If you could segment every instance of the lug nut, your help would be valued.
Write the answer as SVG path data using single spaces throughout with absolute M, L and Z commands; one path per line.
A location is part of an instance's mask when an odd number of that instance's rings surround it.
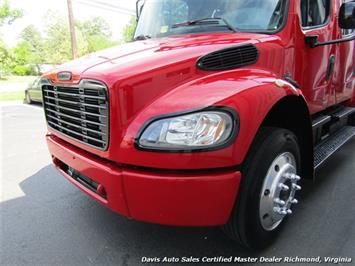
M 293 188 L 296 190 L 301 190 L 302 189 L 301 186 L 300 186 L 296 184 L 292 184 Z
M 292 174 L 290 178 L 292 181 L 300 181 L 301 179 L 301 177 L 295 174 Z
M 278 198 L 277 197 L 274 201 L 274 203 L 278 204 L 282 206 L 286 205 L 286 202 Z
M 287 211 L 283 208 L 278 207 L 274 207 L 273 210 L 275 213 L 282 215 L 287 215 Z
M 291 178 L 291 174 L 289 173 L 285 173 L 283 176 L 284 178 L 289 179 Z
M 284 191 L 288 191 L 289 189 L 290 188 L 286 185 L 282 183 L 280 183 L 279 186 L 280 189 Z
M 284 175 L 285 178 L 290 180 L 293 181 L 297 181 L 301 180 L 301 177 L 295 174 L 288 173 Z
M 296 199 L 292 199 L 291 202 L 291 204 L 298 204 L 298 200 Z
M 275 213 L 281 214 L 281 208 L 279 207 L 274 207 L 273 210 Z
M 287 211 L 286 211 L 288 215 L 291 215 L 293 213 L 291 209 L 287 209 Z

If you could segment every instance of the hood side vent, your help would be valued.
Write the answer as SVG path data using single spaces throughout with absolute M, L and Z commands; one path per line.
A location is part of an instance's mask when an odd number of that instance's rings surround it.
M 238 68 L 254 64 L 257 62 L 259 56 L 259 52 L 255 45 L 251 44 L 247 44 L 245 45 L 241 45 L 228 48 L 213 52 L 202 57 L 197 61 L 197 67 L 203 70 L 208 71 L 213 71 L 226 70 Z

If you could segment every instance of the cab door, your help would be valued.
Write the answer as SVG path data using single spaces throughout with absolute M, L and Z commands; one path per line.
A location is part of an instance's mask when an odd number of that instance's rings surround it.
M 337 44 L 337 58 L 334 73 L 334 77 L 333 81 L 335 85 L 336 102 L 340 103 L 347 100 L 352 98 L 355 89 L 354 87 L 355 55 L 355 41 L 348 41 L 341 43 Z M 355 33 L 354 29 L 350 30 L 341 29 L 338 24 L 338 39 L 350 38 Z M 346 2 L 350 2 L 354 0 L 343 0 L 341 1 L 336 1 L 339 5 L 338 10 L 340 10 L 340 5 Z
M 332 76 L 329 72 L 335 63 L 336 49 L 336 45 L 319 46 L 315 48 L 311 48 L 306 44 L 305 40 L 307 36 L 318 36 L 318 41 L 323 42 L 333 40 L 336 35 L 336 13 L 334 7 L 335 0 L 300 0 L 300 15 L 302 35 L 301 45 L 296 56 L 296 61 L 299 60 L 301 65 L 298 80 L 309 105 L 311 113 L 315 113 L 323 110 L 329 106 L 335 103 L 335 95 L 334 88 L 332 84 Z

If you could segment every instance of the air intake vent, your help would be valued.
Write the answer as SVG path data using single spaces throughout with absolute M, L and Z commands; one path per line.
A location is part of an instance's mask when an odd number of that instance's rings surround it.
M 259 53 L 258 49 L 252 44 L 245 45 L 237 46 L 217 51 L 206 55 L 202 57 L 198 60 L 197 65 L 200 69 L 208 71 L 228 70 L 254 64 L 256 63 L 258 59 Z

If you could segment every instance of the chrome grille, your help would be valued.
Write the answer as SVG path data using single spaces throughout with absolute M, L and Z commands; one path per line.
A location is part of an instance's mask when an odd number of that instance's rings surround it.
M 57 85 L 44 81 L 42 83 L 43 100 L 46 119 L 49 127 L 75 140 L 101 150 L 107 150 L 109 139 L 109 107 L 108 94 L 106 86 L 100 82 L 89 80 L 83 80 L 77 87 Z

